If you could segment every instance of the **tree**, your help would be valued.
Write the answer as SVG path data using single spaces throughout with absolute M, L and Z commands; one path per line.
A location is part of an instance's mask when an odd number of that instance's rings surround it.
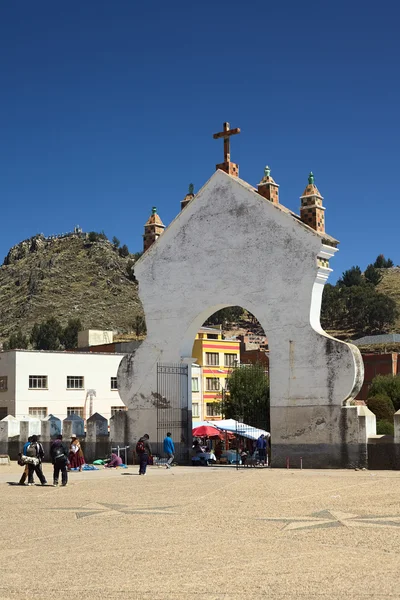
M 373 264 L 369 264 L 371 265 L 368 265 L 364 273 L 365 280 L 375 286 L 379 284 L 383 277 L 379 270 L 376 269 Z
M 221 325 L 225 328 L 232 323 L 237 321 L 243 314 L 243 309 L 238 306 L 232 306 L 219 310 L 209 317 L 205 323 L 205 325 Z
M 125 257 L 129 256 L 129 250 L 127 245 L 125 243 L 123 246 L 119 248 L 119 254 L 121 257 Z
M 30 340 L 34 348 L 40 350 L 58 350 L 60 347 L 61 340 L 63 333 L 62 327 L 59 321 L 53 317 L 51 317 L 44 322 L 40 324 L 35 323 L 31 333 L 31 337 Z
M 223 393 L 220 404 L 222 414 L 227 418 L 234 418 L 255 427 L 269 430 L 269 407 L 270 403 L 269 380 L 263 365 L 258 364 L 256 365 L 243 365 L 233 369 L 227 380 L 227 392 Z
M 142 315 L 137 315 L 135 318 L 134 324 L 134 328 L 136 336 L 139 337 L 146 334 L 147 332 L 145 317 Z
M 380 435 L 389 435 L 394 436 L 394 423 L 390 421 L 384 420 L 377 420 L 376 425 L 377 434 Z
M 377 375 L 372 381 L 368 394 L 368 398 L 378 396 L 384 395 L 389 397 L 393 404 L 395 411 L 400 410 L 400 375 Z
M 28 347 L 29 342 L 28 338 L 24 335 L 23 336 L 22 332 L 20 328 L 16 333 L 11 334 L 9 339 L 6 345 L 6 348 L 10 350 L 15 349 L 27 349 Z
M 380 254 L 377 258 L 373 266 L 377 268 L 389 268 L 393 267 L 393 261 L 389 258 L 390 259 L 385 259 L 384 255 Z
M 120 241 L 115 235 L 112 239 L 112 243 L 115 249 L 118 249 L 120 245 Z
M 344 272 L 341 277 L 338 281 L 339 285 L 347 287 L 355 286 L 359 286 L 363 285 L 364 281 L 362 275 L 361 270 L 359 266 L 355 266 L 350 269 Z
M 81 321 L 79 318 L 70 318 L 67 325 L 62 332 L 62 335 L 60 340 L 66 350 L 72 350 L 78 347 L 78 333 L 83 329 Z
M 375 332 L 379 333 L 388 330 L 394 323 L 398 314 L 396 302 L 391 298 L 383 294 L 378 293 L 369 301 L 368 330 L 370 332 Z
M 334 286 L 330 284 L 326 284 L 323 292 L 321 310 L 321 323 L 323 327 L 330 328 L 341 327 L 346 315 L 346 310 L 345 295 L 342 288 L 338 286 Z
M 97 241 L 98 239 L 98 234 L 96 232 L 92 231 L 90 233 L 89 231 L 88 238 L 89 242 L 93 243 Z
M 394 409 L 393 403 L 390 397 L 384 394 L 380 394 L 367 398 L 367 404 L 368 408 L 375 414 L 377 420 L 384 421 L 393 421 Z

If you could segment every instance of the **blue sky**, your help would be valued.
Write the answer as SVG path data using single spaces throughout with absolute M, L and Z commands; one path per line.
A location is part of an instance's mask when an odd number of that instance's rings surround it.
M 67 2 L 1 2 L 0 13 L 0 201 L 2 205 L 2 229 L 0 257 L 6 254 L 10 246 L 36 233 L 53 234 L 71 230 L 77 222 L 86 230 L 104 230 L 110 238 L 115 235 L 133 251 L 141 250 L 143 225 L 155 204 L 166 225 L 174 218 L 191 181 L 199 189 L 222 161 L 222 141 L 211 138 L 226 120 L 243 132 L 233 138 L 231 158 L 240 165 L 240 177 L 256 186 L 267 163 L 280 187 L 280 201 L 296 212 L 310 169 L 325 200 L 327 232 L 341 240 L 340 251 L 332 262 L 334 282 L 343 270 L 357 263 L 363 268 L 381 252 L 400 264 L 398 233 L 400 222 L 398 185 L 400 80 L 399 76 L 400 38 L 398 31 L 400 10 L 396 2 L 261 2 L 173 1 L 140 3 L 134 0 Z

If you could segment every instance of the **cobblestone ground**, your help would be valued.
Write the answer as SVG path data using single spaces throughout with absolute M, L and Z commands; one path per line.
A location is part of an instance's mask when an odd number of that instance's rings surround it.
M 67 488 L 16 486 L 22 469 L 15 464 L 0 467 L 1 545 L 0 600 L 94 599 L 127 600 L 146 597 L 152 599 L 252 599 L 265 597 L 275 599 L 341 599 L 400 598 L 398 578 L 400 541 L 400 472 L 286 470 L 177 467 L 169 470 L 152 466 L 145 477 L 138 477 L 136 469 L 72 473 Z M 45 476 L 51 481 L 51 465 L 44 465 Z

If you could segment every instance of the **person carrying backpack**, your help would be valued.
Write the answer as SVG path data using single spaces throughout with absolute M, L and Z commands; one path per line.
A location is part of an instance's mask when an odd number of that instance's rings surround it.
M 151 454 L 151 447 L 149 441 L 149 436 L 150 435 L 146 434 L 141 437 L 138 441 L 136 445 L 136 452 L 138 456 L 139 462 L 139 475 L 145 475 L 147 467 L 149 457 Z
M 19 464 L 24 467 L 24 469 L 23 473 L 19 482 L 19 485 L 25 485 L 25 482 L 28 476 L 29 469 L 28 468 L 28 464 L 23 461 L 21 457 L 26 456 L 26 451 L 29 446 L 31 442 L 31 436 L 28 436 L 28 441 L 24 444 L 22 452 L 18 454 L 19 458 L 18 464 Z
M 44 452 L 42 444 L 38 441 L 38 437 L 34 434 L 31 438 L 31 441 L 29 445 L 26 449 L 26 456 L 30 458 L 36 458 L 38 462 L 35 464 L 28 464 L 28 485 L 34 485 L 33 479 L 33 475 L 35 472 L 43 486 L 48 483 L 43 473 L 41 464 L 44 456 Z
M 52 444 L 50 450 L 50 454 L 54 468 L 53 473 L 53 486 L 58 486 L 59 474 L 61 470 L 61 476 L 62 486 L 66 486 L 68 483 L 68 476 L 67 469 L 69 449 L 67 447 L 62 441 L 62 436 L 60 433 L 57 437 Z

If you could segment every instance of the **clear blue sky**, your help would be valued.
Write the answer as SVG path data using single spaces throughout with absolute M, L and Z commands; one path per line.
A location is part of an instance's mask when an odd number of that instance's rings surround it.
M 357 263 L 363 268 L 381 252 L 400 264 L 399 239 L 400 217 L 398 188 L 400 79 L 399 5 L 395 1 L 365 2 L 209 1 L 140 2 L 132 0 L 66 2 L 20 0 L 0 3 L 1 110 L 0 115 L 0 200 L 2 207 L 1 257 L 13 244 L 36 233 L 50 234 L 70 231 L 77 222 L 86 230 L 104 230 L 110 238 L 115 235 L 133 251 L 141 250 L 143 226 L 154 204 L 167 225 L 175 216 L 191 181 L 198 190 L 214 172 L 216 163 L 222 161 L 222 141 L 211 139 L 226 120 L 243 131 L 232 140 L 232 159 L 240 164 L 240 177 L 256 186 L 268 162 L 279 185 L 281 202 L 296 212 L 310 169 L 325 200 L 327 232 L 341 240 L 340 251 L 332 262 L 334 282 L 343 270 Z

